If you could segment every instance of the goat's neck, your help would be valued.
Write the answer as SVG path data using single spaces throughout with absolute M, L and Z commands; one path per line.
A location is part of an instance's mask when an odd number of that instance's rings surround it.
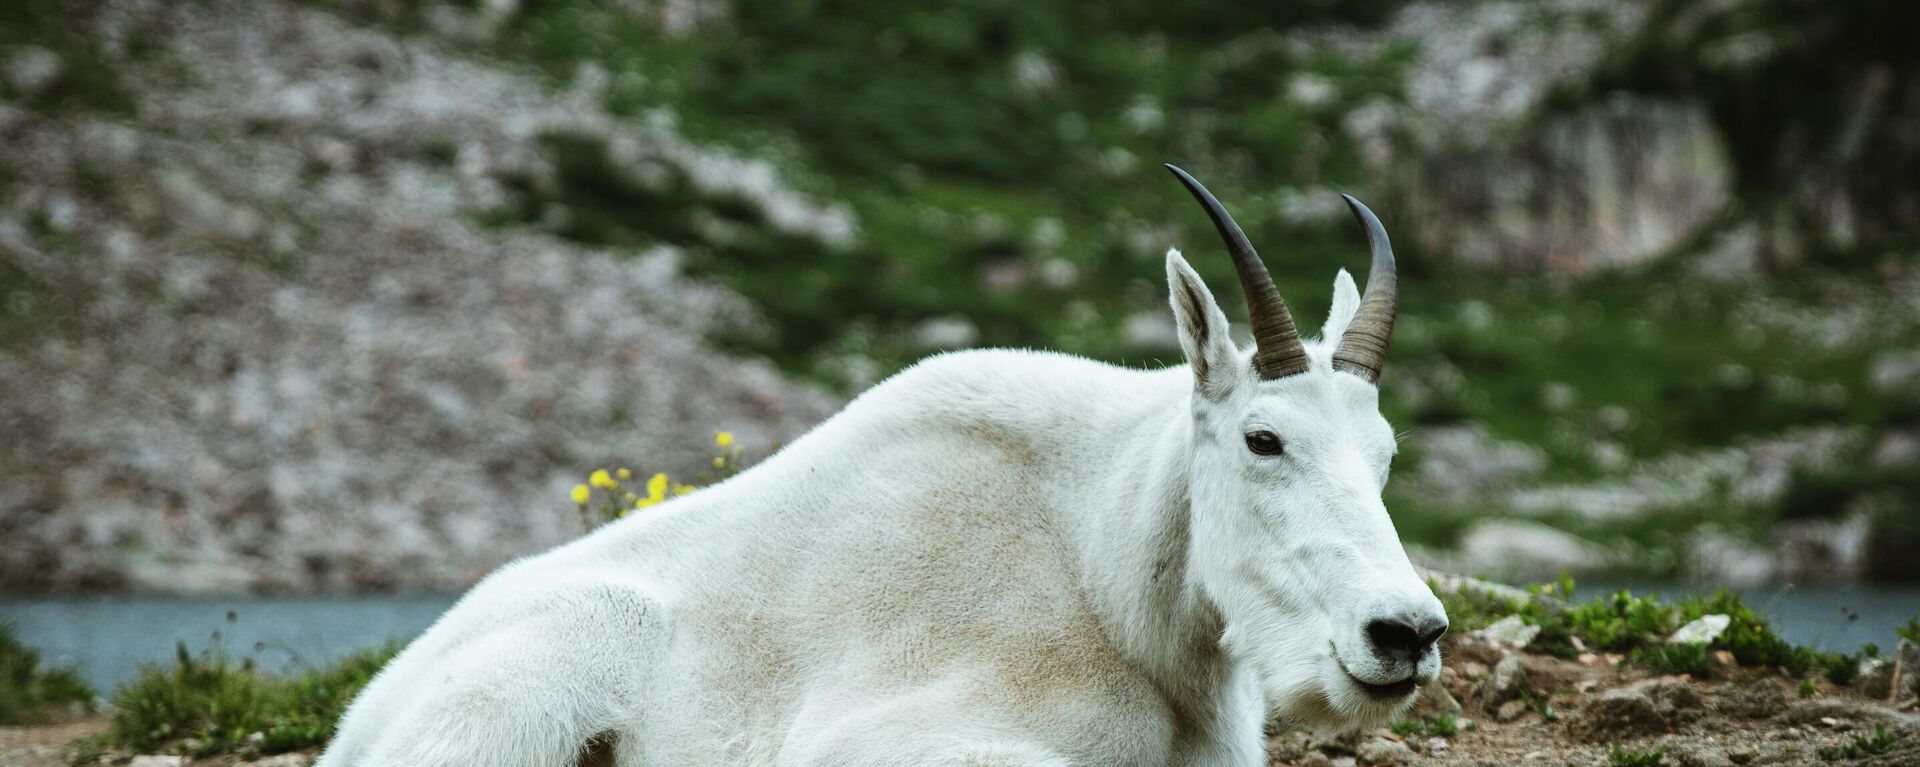
M 1197 581 L 1189 528 L 1192 419 L 1189 402 L 1182 398 L 1115 420 L 1112 433 L 1086 456 L 1075 458 L 1103 468 L 1092 479 L 1068 490 L 1075 498 L 1061 505 L 1079 518 L 1067 523 L 1078 545 L 1083 585 L 1116 646 L 1147 670 L 1170 695 L 1187 699 L 1213 699 L 1230 672 L 1219 644 L 1223 620 Z

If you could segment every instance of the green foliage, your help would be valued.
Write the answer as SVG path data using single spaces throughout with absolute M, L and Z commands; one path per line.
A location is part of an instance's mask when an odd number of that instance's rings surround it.
M 1657 594 L 1636 595 L 1624 590 L 1582 602 L 1568 604 L 1559 601 L 1573 592 L 1573 579 L 1564 575 L 1559 582 L 1531 587 L 1532 599 L 1503 599 L 1481 593 L 1439 591 L 1457 629 L 1477 629 L 1512 614 L 1541 629 L 1529 645 L 1529 650 L 1571 658 L 1583 647 L 1591 651 L 1625 653 L 1632 660 L 1669 673 L 1707 674 L 1712 671 L 1711 651 L 1727 650 L 1739 665 L 1778 669 L 1797 678 L 1817 671 L 1836 684 L 1846 685 L 1857 672 L 1859 656 L 1792 645 L 1772 632 L 1768 624 L 1737 595 L 1723 588 L 1712 594 L 1663 602 Z M 1667 638 L 1677 629 L 1706 615 L 1727 615 L 1729 626 L 1708 645 L 1668 645 Z
M 77 708 L 91 712 L 95 699 L 95 693 L 70 669 L 47 669 L 41 667 L 39 654 L 19 641 L 10 626 L 0 622 L 0 724 L 16 724 L 43 721 L 65 709 Z
M 34 109 L 46 111 L 92 110 L 123 114 L 132 113 L 135 104 L 112 64 L 101 52 L 102 40 L 88 32 L 99 5 L 91 0 L 12 0 L 0 4 L 0 54 L 11 52 L 18 46 L 32 45 L 52 52 L 59 60 L 58 69 L 51 82 L 31 92 L 18 92 L 8 78 L 0 78 L 0 96 Z M 137 29 L 130 29 L 125 42 L 137 56 L 145 41 Z
M 939 349 L 920 332 L 930 321 L 964 317 L 976 345 L 1050 348 L 1135 365 L 1178 361 L 1166 343 L 1126 329 L 1134 317 L 1165 314 L 1161 257 L 1166 246 L 1183 246 L 1232 314 L 1241 311 L 1211 228 L 1157 164 L 1176 160 L 1203 177 L 1273 258 L 1280 288 L 1309 327 L 1327 307 L 1331 268 L 1362 265 L 1357 233 L 1346 218 L 1282 214 L 1294 196 L 1378 187 L 1346 122 L 1359 109 L 1401 103 L 1411 48 L 1367 52 L 1282 39 L 1300 25 L 1380 22 L 1401 0 L 1236 8 L 1231 26 L 1190 5 L 1034 3 L 990 0 L 932 7 L 865 0 L 826 4 L 782 0 L 738 6 L 728 19 L 674 35 L 613 4 L 548 0 L 493 19 L 500 29 L 477 54 L 528 68 L 565 87 L 587 66 L 606 74 L 605 106 L 618 115 L 669 120 L 683 135 L 773 165 L 787 184 L 850 210 L 860 227 L 854 242 L 830 244 L 777 227 L 744 202 L 698 188 L 672 163 L 622 168 L 598 137 L 559 131 L 541 139 L 555 176 L 510 180 L 508 202 L 482 218 L 627 252 L 665 244 L 683 249 L 685 267 L 749 297 L 767 320 L 763 328 L 720 330 L 720 342 L 771 358 L 791 372 L 851 390 Z M 1546 480 L 1584 481 L 1621 474 L 1642 459 L 1725 445 L 1807 424 L 1841 424 L 1872 434 L 1920 415 L 1920 394 L 1875 391 L 1866 372 L 1875 351 L 1920 341 L 1920 319 L 1853 267 L 1815 262 L 1793 280 L 1726 283 L 1694 277 L 1670 262 L 1575 279 L 1444 267 L 1407 227 L 1394 227 L 1403 272 L 1402 317 L 1383 409 L 1400 425 L 1472 422 L 1547 452 Z M 1542 519 L 1586 538 L 1632 544 L 1637 573 L 1686 576 L 1693 529 L 1760 535 L 1781 517 L 1831 514 L 1865 495 L 1890 496 L 1897 510 L 1920 508 L 1920 481 L 1872 474 L 1867 461 L 1838 461 L 1839 469 L 1796 475 L 1783 502 L 1758 506 L 1727 494 L 1638 517 L 1596 521 L 1571 512 Z M 1447 546 L 1493 507 L 1443 508 L 1399 482 L 1387 490 L 1396 525 L 1408 542 Z M 424 0 L 309 0 L 365 20 L 411 30 L 425 27 Z M 1807 323 L 1764 319 L 1830 313 L 1851 306 L 1874 318 L 1862 338 L 1834 344 Z M 1902 565 L 1901 539 L 1882 537 L 1869 562 Z M 1297 98 L 1293 83 L 1319 83 L 1324 98 Z M 449 148 L 428 144 L 425 159 L 445 164 Z
M 181 643 L 172 667 L 146 666 L 135 679 L 114 693 L 111 727 L 99 745 L 143 753 L 178 751 L 196 756 L 239 751 L 272 754 L 316 746 L 325 742 L 348 703 L 398 651 L 397 646 L 366 650 L 332 665 L 284 677 L 261 674 L 247 661 L 234 662 L 217 650 L 195 658 Z
M 1823 759 L 1853 759 L 1890 753 L 1898 744 L 1899 739 L 1886 731 L 1885 726 L 1876 724 L 1872 734 L 1853 737 L 1848 743 L 1840 746 L 1819 748 L 1816 753 Z
M 1665 749 L 1632 750 L 1624 749 L 1615 744 L 1609 755 L 1609 764 L 1613 767 L 1660 767 L 1664 762 Z
M 1897 635 L 1901 638 L 1920 646 L 1920 616 L 1916 616 L 1911 618 L 1903 625 L 1895 629 Z
M 1705 644 L 1678 644 L 1651 648 L 1639 648 L 1632 652 L 1630 659 L 1662 674 L 1691 674 L 1697 676 L 1711 675 L 1715 665 Z
M 1459 730 L 1458 717 L 1452 714 L 1443 714 L 1436 716 L 1423 717 L 1419 719 L 1398 721 L 1390 725 L 1391 731 L 1402 736 L 1432 736 L 1451 737 L 1457 734 Z

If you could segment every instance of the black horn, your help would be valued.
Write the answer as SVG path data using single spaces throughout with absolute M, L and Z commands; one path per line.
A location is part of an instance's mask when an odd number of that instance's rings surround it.
M 1397 315 L 1397 284 L 1396 263 L 1386 231 L 1372 211 L 1350 195 L 1342 195 L 1355 217 L 1363 226 L 1371 255 L 1371 266 L 1364 295 L 1353 319 L 1337 345 L 1333 358 L 1334 369 L 1357 373 L 1371 382 L 1378 382 Z
M 1202 206 L 1222 237 L 1232 258 L 1247 301 L 1256 349 L 1252 363 L 1261 379 L 1273 379 L 1307 371 L 1308 358 L 1290 313 L 1259 256 L 1244 233 L 1214 196 L 1199 182 L 1180 168 L 1167 163 L 1166 168 L 1174 174 Z

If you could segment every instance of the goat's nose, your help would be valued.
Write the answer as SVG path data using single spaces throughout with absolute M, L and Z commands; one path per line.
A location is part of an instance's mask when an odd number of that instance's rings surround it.
M 1404 663 L 1417 663 L 1420 659 L 1447 630 L 1448 624 L 1444 618 L 1429 617 L 1400 616 L 1392 618 L 1374 620 L 1366 625 L 1366 634 L 1376 654 L 1385 660 Z

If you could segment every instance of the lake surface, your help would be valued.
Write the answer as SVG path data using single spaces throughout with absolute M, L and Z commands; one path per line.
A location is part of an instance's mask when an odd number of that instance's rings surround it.
M 219 646 L 231 657 L 250 657 L 264 669 L 280 671 L 327 663 L 356 651 L 390 641 L 405 642 L 426 629 L 455 599 L 451 596 L 364 596 L 339 598 L 163 598 L 141 597 L 44 599 L 0 601 L 0 620 L 11 624 L 24 642 L 40 650 L 48 664 L 73 667 L 98 690 L 108 691 L 132 678 L 140 663 L 171 663 L 178 642 L 197 654 Z M 1790 641 L 1831 650 L 1853 651 L 1870 641 L 1890 649 L 1897 641 L 1893 629 L 1920 612 L 1920 587 L 1802 586 L 1743 589 L 1747 602 L 1768 616 L 1778 633 Z M 1667 583 L 1622 581 L 1582 584 L 1576 595 L 1583 598 L 1626 588 L 1641 593 L 1652 591 L 1671 597 L 1712 589 Z

